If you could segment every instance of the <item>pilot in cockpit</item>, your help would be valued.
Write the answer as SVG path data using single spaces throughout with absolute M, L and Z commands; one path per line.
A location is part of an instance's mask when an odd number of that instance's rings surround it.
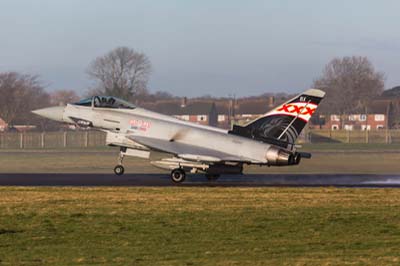
M 75 105 L 86 106 L 92 106 L 96 108 L 105 108 L 126 109 L 134 109 L 137 107 L 136 106 L 130 103 L 115 97 L 107 96 L 94 96 L 94 97 L 82 100 L 79 102 L 75 103 Z

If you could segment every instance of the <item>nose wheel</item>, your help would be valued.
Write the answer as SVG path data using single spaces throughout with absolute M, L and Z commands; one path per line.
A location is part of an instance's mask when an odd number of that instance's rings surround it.
M 118 163 L 116 167 L 115 165 L 114 172 L 115 174 L 119 176 L 124 174 L 125 169 L 124 168 L 122 164 L 123 162 L 124 157 L 124 153 L 126 150 L 127 149 L 122 147 L 121 146 L 120 151 L 118 158 Z
M 171 171 L 171 178 L 174 183 L 181 183 L 185 180 L 186 176 L 186 174 L 184 170 L 180 168 L 178 168 Z
M 124 170 L 125 170 L 123 166 L 121 165 L 117 165 L 114 169 L 114 173 L 119 176 L 124 174 Z

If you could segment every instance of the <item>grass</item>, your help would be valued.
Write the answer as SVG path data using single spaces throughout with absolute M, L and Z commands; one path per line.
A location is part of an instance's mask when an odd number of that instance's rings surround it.
M 0 265 L 40 266 L 47 265 L 218 265 L 400 265 L 400 190 L 392 189 L 281 188 L 196 188 L 176 187 L 154 188 L 81 188 L 59 187 L 46 188 L 24 187 L 0 187 Z M 315 151 L 312 160 L 304 160 L 300 166 L 283 168 L 249 167 L 245 169 L 249 173 L 400 173 L 400 152 L 391 146 L 364 145 L 341 146 L 337 144 L 305 146 L 303 150 Z M 110 149 L 59 149 L 46 150 L 1 150 L 0 155 L 0 172 L 71 172 L 111 173 L 116 161 L 117 151 Z M 147 160 L 128 158 L 126 164 L 128 172 L 148 173 L 161 171 L 149 165 Z M 163 154 L 154 154 L 158 159 Z
M 343 189 L 325 188 L 321 189 L 255 188 L 103 188 L 12 188 L 0 188 L 0 265 L 222 265 L 400 265 L 400 190 L 390 189 Z

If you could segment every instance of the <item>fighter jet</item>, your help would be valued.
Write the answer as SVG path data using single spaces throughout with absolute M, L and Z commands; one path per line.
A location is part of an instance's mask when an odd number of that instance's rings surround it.
M 115 175 L 122 175 L 124 171 L 123 160 L 125 156 L 130 156 L 150 159 L 151 152 L 158 151 L 171 155 L 170 157 L 150 162 L 157 167 L 169 170 L 172 181 L 179 184 L 184 181 L 187 173 L 204 173 L 209 180 L 215 180 L 222 174 L 242 174 L 244 165 L 277 166 L 289 166 L 298 165 L 302 158 L 311 158 L 311 154 L 297 151 L 296 140 L 324 97 L 326 92 L 315 89 L 310 89 L 256 119 L 242 126 L 236 124 L 229 130 L 196 124 L 144 109 L 118 98 L 109 96 L 96 96 L 63 106 L 51 107 L 32 111 L 37 115 L 57 121 L 76 125 L 80 127 L 96 129 L 106 132 L 106 145 L 119 147 L 118 163 L 114 169 Z

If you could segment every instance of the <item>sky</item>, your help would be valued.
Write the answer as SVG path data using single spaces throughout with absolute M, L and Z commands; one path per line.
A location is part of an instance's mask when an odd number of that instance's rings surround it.
M 387 89 L 400 84 L 400 21 L 398 15 L 400 8 L 400 0 L 337 0 L 333 1 L 317 0 L 290 1 L 286 0 L 267 1 L 205 0 L 198 1 L 184 0 L 137 1 L 129 0 L 0 0 L 0 71 L 16 71 L 40 76 L 49 91 L 64 89 L 72 89 L 83 95 L 93 84 L 85 72 L 92 60 L 119 46 L 126 46 L 147 54 L 152 64 L 152 71 L 148 87 L 151 92 L 162 90 L 180 96 L 239 96 L 256 95 L 268 92 L 298 92 L 311 87 L 313 81 L 321 75 L 324 66 L 335 57 L 358 55 L 368 57 L 378 71 L 385 73 Z

